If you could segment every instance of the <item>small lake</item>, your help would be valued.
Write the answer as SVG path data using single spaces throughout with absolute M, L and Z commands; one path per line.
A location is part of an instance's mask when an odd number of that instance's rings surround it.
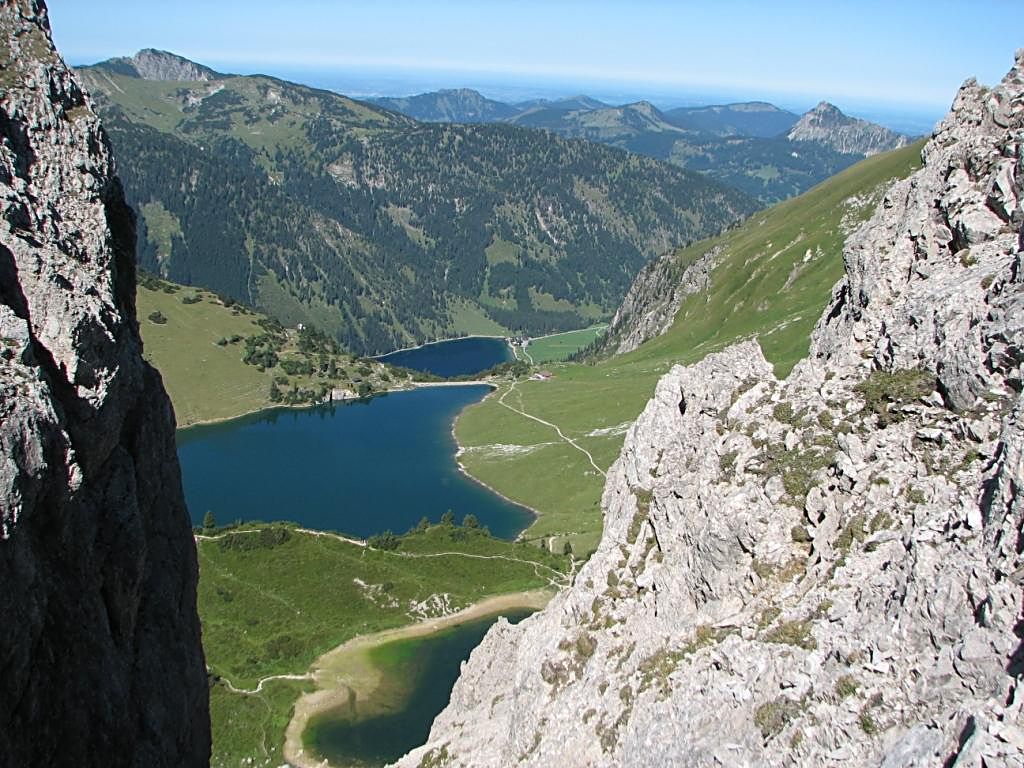
M 497 619 L 495 615 L 460 624 L 422 638 L 392 641 L 367 651 L 370 661 L 381 673 L 381 682 L 368 701 L 358 701 L 335 710 L 330 710 L 312 718 L 303 735 L 303 746 L 335 765 L 375 767 L 393 762 L 410 750 L 425 743 L 434 719 L 447 705 L 461 666 Z M 531 614 L 530 610 L 503 612 L 511 623 L 516 623 Z
M 378 357 L 381 362 L 425 372 L 444 377 L 476 374 L 501 363 L 510 361 L 515 359 L 513 352 L 503 338 L 472 336 L 459 339 L 438 342 L 411 349 L 394 352 Z
M 200 525 L 208 509 L 221 525 L 235 520 L 292 521 L 309 528 L 341 532 L 364 537 L 388 530 L 401 533 L 416 525 L 422 516 L 436 522 L 450 508 L 458 521 L 471 512 L 498 537 L 512 539 L 532 521 L 531 512 L 496 495 L 459 471 L 454 457 L 457 447 L 451 432 L 454 419 L 464 407 L 480 400 L 490 389 L 482 384 L 422 388 L 363 400 L 305 409 L 275 409 L 219 424 L 191 427 L 178 432 L 177 440 L 186 500 L 195 525 Z

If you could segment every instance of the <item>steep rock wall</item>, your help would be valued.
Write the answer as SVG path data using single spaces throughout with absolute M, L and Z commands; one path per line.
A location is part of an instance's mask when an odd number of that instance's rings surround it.
M 428 744 L 399 761 L 401 766 L 790 766 L 1024 766 L 1024 556 L 1024 398 L 1021 394 L 1024 357 L 1024 50 L 1003 82 L 990 91 L 969 80 L 924 152 L 924 168 L 892 187 L 872 218 L 846 242 L 846 271 L 815 331 L 810 356 L 784 381 L 777 381 L 755 342 L 746 342 L 667 374 L 629 433 L 604 491 L 605 529 L 601 545 L 570 587 L 540 613 L 516 626 L 497 623 L 464 667 L 447 709 L 435 721 Z
M 175 450 L 173 413 L 158 374 L 143 361 L 134 305 L 134 221 L 113 170 L 109 145 L 84 93 L 52 47 L 45 6 L 37 0 L 21 0 L 0 5 L 0 346 L 0 612 L 0 766 L 198 766 L 208 764 L 210 744 L 207 685 L 196 604 L 197 563 Z
M 638 348 L 641 344 L 666 332 L 672 325 L 683 301 L 687 296 L 707 290 L 710 284 L 710 275 L 721 255 L 721 247 L 713 247 L 685 267 L 680 267 L 675 252 L 668 252 L 645 266 L 634 281 L 595 350 L 596 354 L 625 354 Z

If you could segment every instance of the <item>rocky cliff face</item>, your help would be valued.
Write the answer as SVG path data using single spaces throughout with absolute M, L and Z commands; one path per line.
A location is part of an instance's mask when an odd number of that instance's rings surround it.
M 823 101 L 803 115 L 786 136 L 792 141 L 808 141 L 821 144 L 841 153 L 867 156 L 905 146 L 909 143 L 908 138 L 885 127 L 863 120 L 847 116 L 832 104 Z
M 428 744 L 405 758 L 400 765 L 533 766 L 797 765 L 966 766 L 1024 765 L 1024 556 L 1024 398 L 1021 394 L 1024 357 L 1024 50 L 1006 79 L 992 91 L 969 81 L 924 152 L 924 168 L 892 187 L 872 218 L 846 242 L 846 273 L 815 331 L 810 355 L 785 381 L 777 381 L 755 342 L 746 342 L 664 376 L 609 474 L 603 500 L 607 524 L 600 547 L 569 588 L 542 612 L 517 626 L 496 624 L 465 666 L 449 706 L 435 721 Z
M 107 66 L 123 74 L 146 80 L 160 81 L 209 82 L 222 76 L 209 68 L 169 52 L 152 49 L 143 49 L 131 57 L 122 57 L 109 60 Z
M 109 146 L 85 95 L 52 48 L 45 7 L 39 0 L 21 0 L 0 6 L 0 212 L 0 618 L 0 766 L 196 766 L 208 764 L 210 742 L 207 685 L 196 605 L 197 560 L 183 498 L 174 441 L 174 418 L 158 374 L 142 360 L 134 303 L 134 222 L 113 171 Z
M 709 250 L 692 263 L 685 266 L 680 265 L 674 252 L 669 252 L 649 263 L 642 269 L 634 281 L 595 350 L 596 354 L 623 354 L 633 351 L 646 341 L 665 333 L 672 325 L 683 300 L 688 296 L 708 289 L 711 271 L 716 265 L 721 249 L 717 247 Z

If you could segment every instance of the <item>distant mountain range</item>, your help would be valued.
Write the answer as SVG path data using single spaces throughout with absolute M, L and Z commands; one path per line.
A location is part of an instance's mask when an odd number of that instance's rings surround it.
M 108 130 L 128 198 L 138 212 L 139 259 L 143 268 L 176 281 L 206 287 L 271 313 L 290 325 L 306 321 L 335 336 L 351 350 L 364 355 L 458 333 L 522 330 L 532 334 L 578 327 L 612 312 L 642 265 L 670 247 L 704 237 L 736 222 L 759 207 L 751 197 L 696 173 L 604 146 L 508 124 L 464 125 L 418 122 L 406 116 L 329 92 L 268 77 L 224 75 L 169 53 L 149 50 L 79 69 Z M 493 107 L 463 91 L 433 99 L 438 114 L 464 117 L 470 101 L 481 117 Z M 551 105 L 537 102 L 528 109 L 546 111 Z
M 733 104 L 675 108 L 664 112 L 665 117 L 676 126 L 689 130 L 709 133 L 720 136 L 746 136 L 766 138 L 776 137 L 788 131 L 799 119 L 798 115 L 766 102 L 754 101 Z
M 402 98 L 376 98 L 367 100 L 382 107 L 399 112 L 417 120 L 429 122 L 480 123 L 496 122 L 509 119 L 517 115 L 521 111 L 516 107 L 502 102 L 489 99 L 473 89 L 448 89 Z
M 836 106 L 823 102 L 802 117 L 763 101 L 661 110 L 646 101 L 614 106 L 583 95 L 559 101 L 541 100 L 512 104 L 491 100 L 470 89 L 427 93 L 403 99 L 377 98 L 372 102 L 424 121 L 485 123 L 498 122 L 551 131 L 567 138 L 580 138 L 616 146 L 700 172 L 750 194 L 766 204 L 798 194 L 866 156 L 905 145 L 909 139 L 884 127 L 844 115 Z

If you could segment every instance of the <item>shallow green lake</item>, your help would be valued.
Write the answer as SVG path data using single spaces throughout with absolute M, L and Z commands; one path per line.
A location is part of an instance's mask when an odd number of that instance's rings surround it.
M 342 707 L 322 713 L 311 719 L 303 736 L 305 748 L 328 760 L 332 765 L 369 767 L 382 766 L 395 760 L 410 750 L 425 743 L 433 720 L 447 704 L 462 663 L 479 643 L 498 616 L 490 616 L 455 626 L 425 637 L 393 641 L 368 651 L 371 661 L 382 672 L 382 684 L 364 701 L 356 700 Z M 505 612 L 509 621 L 515 623 L 527 617 L 531 610 Z

